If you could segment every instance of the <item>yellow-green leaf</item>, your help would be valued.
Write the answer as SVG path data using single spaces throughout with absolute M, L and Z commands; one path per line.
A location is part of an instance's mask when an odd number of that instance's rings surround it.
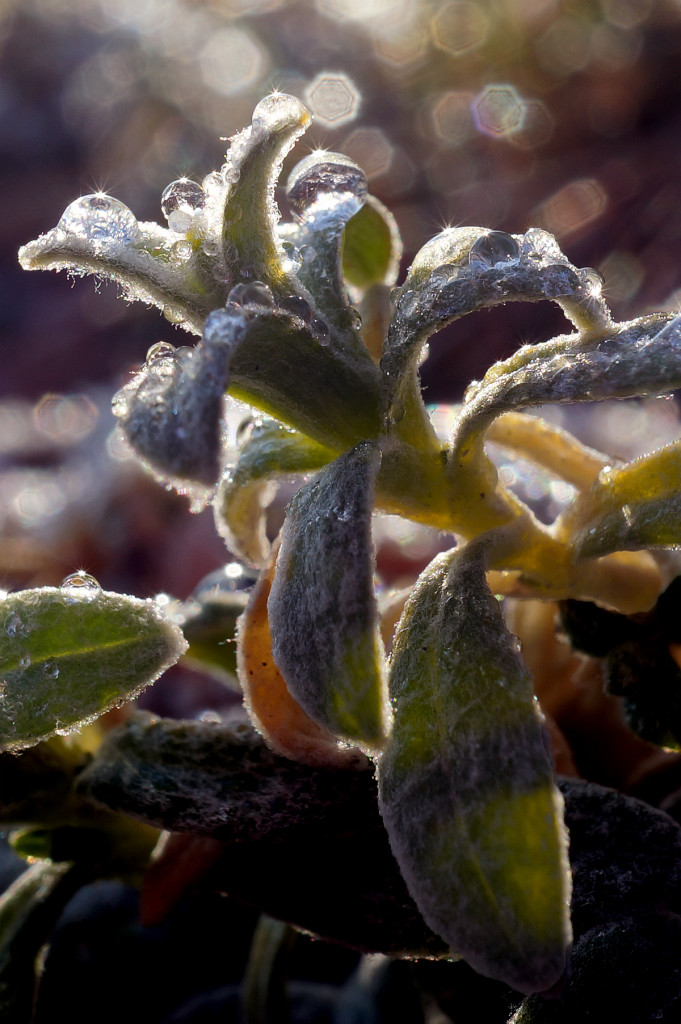
M 427 923 L 480 973 L 503 981 L 522 991 L 540 991 L 553 985 L 562 974 L 570 935 L 568 904 L 570 890 L 561 797 L 555 786 L 541 719 L 516 642 L 504 626 L 500 607 L 486 586 L 484 553 L 478 545 L 438 556 L 419 579 L 398 626 L 390 662 L 390 693 L 394 716 L 393 731 L 378 766 L 380 805 L 395 856 L 411 893 Z

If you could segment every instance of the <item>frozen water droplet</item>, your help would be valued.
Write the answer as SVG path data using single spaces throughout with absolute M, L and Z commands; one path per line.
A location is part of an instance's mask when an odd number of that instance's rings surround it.
M 447 285 L 458 277 L 460 272 L 459 268 L 453 264 L 442 264 L 434 269 L 431 273 L 430 278 L 430 284 L 436 287 L 443 287 Z
M 194 213 L 185 208 L 181 208 L 172 212 L 168 218 L 168 226 L 170 230 L 177 234 L 186 235 L 192 227 L 194 219 Z
M 29 668 L 31 664 L 31 655 L 25 653 L 19 657 L 18 662 L 18 667 L 23 670 Z
M 426 343 L 422 348 L 418 359 L 417 366 L 419 367 L 424 364 L 428 357 L 430 353 L 430 346 Z
M 291 295 L 280 300 L 279 306 L 293 315 L 301 319 L 304 323 L 309 323 L 312 318 L 312 310 L 310 305 L 304 297 L 297 295 Z
M 355 309 L 351 308 L 349 313 L 350 317 L 350 325 L 353 330 L 360 331 L 362 326 L 362 318 L 359 312 Z
M 337 196 L 339 201 L 351 195 L 355 197 L 359 208 L 367 194 L 367 180 L 364 171 L 353 161 L 342 154 L 332 153 L 312 153 L 297 164 L 289 177 L 286 189 L 287 198 L 293 213 L 302 218 L 307 208 L 324 196 Z
M 294 272 L 298 270 L 302 264 L 302 256 L 300 252 L 292 242 L 282 242 L 282 248 L 286 256 L 284 263 L 284 269 L 290 272 Z
M 120 201 L 103 193 L 96 193 L 81 197 L 70 204 L 64 212 L 58 224 L 58 228 L 67 233 L 77 235 L 87 240 L 103 244 L 132 244 L 139 236 L 139 225 L 132 211 Z
M 122 388 L 114 394 L 111 401 L 112 414 L 119 419 L 126 417 L 129 411 L 129 397 L 126 388 Z
M 21 616 L 16 613 L 12 613 L 7 619 L 5 623 L 5 631 L 8 637 L 13 638 L 26 636 L 28 633 L 28 628 L 21 617 Z
M 164 215 L 169 221 L 172 214 L 177 211 L 183 210 L 191 215 L 205 204 L 205 194 L 203 188 L 197 183 L 187 178 L 180 178 L 169 184 L 162 193 L 161 200 L 161 208 Z
M 326 347 L 330 341 L 330 337 L 328 325 L 322 320 L 318 318 L 313 318 L 310 322 L 310 329 L 319 344 Z
M 419 297 L 416 291 L 409 290 L 402 291 L 398 301 L 398 308 L 401 313 L 406 316 L 410 316 L 417 311 L 419 303 Z
M 390 294 L 390 300 L 393 305 L 397 304 L 402 291 L 401 286 L 396 286 L 391 289 Z
M 173 263 L 179 264 L 187 262 L 191 257 L 193 253 L 193 247 L 191 243 L 185 239 L 175 242 L 170 249 L 170 258 Z
M 205 239 L 202 244 L 202 249 L 206 256 L 213 258 L 219 254 L 219 243 L 214 239 Z
M 59 668 L 55 662 L 48 661 L 43 664 L 43 673 L 49 678 L 54 679 L 58 678 L 60 672 Z
M 604 282 L 603 276 L 595 269 L 590 267 L 581 268 L 581 273 L 584 279 L 590 294 L 595 295 L 600 295 Z
M 100 590 L 100 584 L 93 575 L 81 570 L 67 575 L 60 583 L 60 588 L 66 588 L 92 592 Z
M 270 288 L 264 282 L 258 281 L 252 281 L 250 282 L 237 284 L 230 292 L 227 300 L 241 306 L 252 304 L 269 307 L 274 306 L 274 297 Z
M 493 267 L 500 263 L 506 263 L 517 258 L 519 254 L 519 246 L 515 239 L 509 234 L 499 231 L 489 231 L 479 237 L 472 245 L 469 256 L 469 262 L 472 267 L 487 268 Z
M 185 315 L 184 311 L 177 307 L 167 304 L 163 306 L 163 314 L 167 321 L 174 324 L 182 324 L 185 320 Z
M 171 344 L 160 340 L 149 348 L 146 355 L 145 364 L 148 366 L 163 359 L 175 357 L 176 352 L 176 348 Z
M 223 189 L 226 183 L 222 174 L 218 171 L 210 172 L 210 173 L 203 178 L 202 185 L 204 192 L 208 194 L 212 193 L 216 193 Z

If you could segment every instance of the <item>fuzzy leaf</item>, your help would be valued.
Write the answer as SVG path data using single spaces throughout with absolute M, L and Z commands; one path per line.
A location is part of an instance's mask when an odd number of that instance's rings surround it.
M 180 630 L 164 619 L 155 603 L 86 587 L 64 586 L 27 590 L 7 596 L 0 605 L 5 628 L 0 629 L 0 749 L 20 750 L 54 734 L 87 723 L 111 708 L 131 699 L 179 659 L 186 646 Z
M 270 552 L 265 530 L 265 510 L 274 493 L 273 479 L 280 475 L 315 471 L 332 460 L 335 453 L 301 434 L 293 431 L 273 420 L 256 429 L 242 448 L 236 467 L 224 475 L 214 501 L 215 520 L 218 531 L 224 539 L 229 549 L 254 565 L 262 565 Z
M 380 457 L 376 447 L 366 441 L 335 460 L 293 496 L 282 532 L 276 571 L 268 604 L 273 656 L 292 694 L 308 714 L 337 737 L 373 747 L 380 746 L 384 736 L 386 707 L 383 689 L 383 660 L 373 582 L 374 558 L 371 541 L 371 517 L 374 481 Z
M 529 677 L 512 638 L 504 626 L 500 607 L 485 584 L 485 562 L 480 547 L 438 556 L 420 578 L 399 624 L 390 661 L 390 692 L 395 724 L 378 769 L 380 807 L 395 855 L 408 886 L 427 923 L 480 973 L 503 981 L 522 991 L 540 991 L 553 985 L 563 973 L 570 932 L 568 913 L 569 884 L 561 798 L 554 784 L 543 728 Z
M 677 441 L 620 467 L 607 467 L 600 473 L 591 491 L 583 496 L 568 512 L 560 529 L 568 531 L 580 557 L 596 557 L 617 550 L 633 550 L 652 547 L 675 546 L 681 544 L 681 495 L 678 490 L 681 479 L 681 442 Z
M 475 310 L 512 301 L 536 301 L 547 299 L 557 300 L 576 322 L 602 326 L 611 323 L 608 311 L 594 287 L 588 271 L 579 270 L 570 264 L 551 235 L 539 229 L 531 229 L 524 235 L 513 236 L 476 227 L 461 227 L 444 230 L 424 246 L 417 255 L 397 296 L 381 362 L 382 367 L 397 401 L 405 378 L 416 371 L 423 346 L 433 332 Z
M 402 250 L 402 245 L 396 221 L 388 209 L 375 197 L 368 195 L 362 208 L 346 225 L 343 241 L 342 259 L 343 275 L 349 286 L 364 290 L 375 284 L 393 285 L 397 276 Z
M 301 763 L 315 766 L 340 767 L 356 766 L 366 760 L 358 750 L 339 745 L 335 736 L 306 713 L 293 697 L 274 660 L 267 608 L 275 566 L 275 556 L 271 557 L 270 564 L 263 572 L 239 621 L 237 654 L 239 675 L 246 708 L 253 723 L 275 752 Z
M 656 313 L 627 322 L 612 325 L 606 330 L 591 336 L 570 335 L 561 336 L 541 345 L 526 346 L 508 360 L 495 364 L 476 387 L 467 394 L 453 442 L 456 447 L 466 446 L 472 436 L 480 436 L 490 422 L 503 411 L 548 403 L 594 401 L 661 393 L 681 386 L 681 317 L 670 313 Z

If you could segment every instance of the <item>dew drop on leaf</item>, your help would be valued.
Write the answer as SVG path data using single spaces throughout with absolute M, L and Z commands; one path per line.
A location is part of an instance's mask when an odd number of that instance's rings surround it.
M 360 314 L 355 308 L 350 310 L 350 325 L 354 330 L 359 331 L 362 326 L 362 318 Z
M 193 247 L 190 242 L 185 239 L 175 242 L 170 249 L 170 258 L 173 263 L 179 264 L 184 263 L 191 258 L 193 251 Z
M 603 276 L 595 269 L 590 267 L 580 269 L 589 291 L 592 295 L 600 295 L 604 282 Z
M 176 307 L 169 304 L 163 305 L 163 315 L 168 322 L 175 324 L 180 324 L 184 322 L 186 318 L 184 311 Z
M 46 661 L 43 665 L 43 674 L 49 678 L 54 679 L 58 678 L 59 674 L 59 667 L 55 663 L 50 661 Z
M 493 267 L 500 263 L 505 263 L 517 258 L 519 254 L 519 245 L 512 236 L 504 232 L 498 231 L 489 231 L 479 237 L 472 245 L 469 256 L 469 262 L 472 267 L 488 268 Z
M 181 209 L 186 211 L 191 215 L 205 204 L 205 194 L 203 188 L 197 183 L 187 178 L 180 178 L 169 184 L 162 193 L 161 200 L 161 208 L 164 215 L 167 219 L 175 212 Z
M 274 306 L 274 297 L 271 290 L 264 282 L 258 281 L 252 281 L 245 283 L 241 283 L 234 286 L 228 296 L 228 301 L 241 306 L 252 304 L 269 307 Z
M 28 629 L 21 616 L 16 613 L 12 613 L 7 619 L 5 623 L 5 631 L 7 636 L 11 638 L 27 636 Z
M 103 193 L 96 193 L 81 197 L 70 204 L 64 212 L 58 224 L 59 229 L 69 234 L 73 234 L 92 242 L 115 244 L 130 244 L 137 239 L 139 232 L 139 225 L 132 211 L 120 201 Z
M 96 578 L 87 572 L 81 571 L 77 571 L 66 576 L 60 583 L 61 588 L 73 589 L 92 592 L 100 590 L 100 585 Z
M 434 269 L 431 273 L 429 283 L 436 287 L 444 287 L 459 276 L 459 268 L 453 264 L 442 264 Z
M 350 159 L 335 153 L 329 155 L 330 159 L 324 160 L 323 154 L 313 153 L 298 164 L 293 170 L 288 180 L 286 192 L 288 201 L 293 213 L 300 217 L 304 216 L 307 208 L 325 196 L 332 196 L 340 199 L 350 195 L 356 197 L 359 207 L 367 195 L 367 181 L 365 173 Z
M 171 344 L 163 341 L 159 341 L 151 346 L 147 352 L 145 362 L 147 366 L 166 358 L 172 358 L 176 353 L 176 348 Z
M 295 294 L 283 298 L 279 303 L 280 307 L 300 319 L 305 323 L 309 323 L 312 318 L 312 310 L 310 305 L 304 297 Z
M 310 323 L 311 330 L 320 345 L 325 346 L 329 344 L 330 339 L 328 326 L 324 321 L 318 318 L 313 318 Z

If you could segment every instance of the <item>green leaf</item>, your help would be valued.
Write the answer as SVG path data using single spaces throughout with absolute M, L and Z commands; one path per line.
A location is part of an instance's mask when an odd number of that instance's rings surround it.
M 335 460 L 293 496 L 281 536 L 281 545 L 268 606 L 274 658 L 292 694 L 308 715 L 338 737 L 376 748 L 384 738 L 386 712 L 383 679 L 383 659 L 373 582 L 374 558 L 371 537 L 371 519 L 374 481 L 380 459 L 377 448 L 366 441 Z
M 67 863 L 54 864 L 40 860 L 27 869 L 0 897 L 0 1017 L 10 1024 L 28 1024 L 32 1021 L 37 980 L 37 961 L 40 950 L 46 942 L 64 907 L 77 890 L 87 879 L 81 870 Z
M 543 730 L 530 678 L 485 581 L 485 558 L 480 544 L 438 556 L 420 578 L 400 620 L 390 661 L 390 693 L 394 714 L 393 730 L 378 766 L 380 807 L 396 859 L 426 923 L 476 970 L 525 992 L 547 989 L 562 976 L 570 934 L 568 903 L 570 890 L 561 797 L 555 785 Z
M 229 549 L 255 565 L 262 565 L 267 558 L 270 547 L 265 530 L 265 510 L 274 494 L 273 478 L 282 475 L 315 471 L 334 459 L 334 452 L 275 421 L 269 421 L 256 428 L 242 448 L 236 467 L 224 475 L 214 501 L 215 520 L 218 531 L 224 539 Z
M 375 284 L 393 284 L 397 276 L 402 250 L 402 245 L 396 221 L 388 209 L 376 198 L 369 195 L 360 211 L 347 222 L 343 238 L 342 265 L 344 278 L 350 286 L 364 290 Z
M 620 467 L 607 467 L 601 472 L 590 491 L 579 498 L 569 510 L 558 528 L 569 535 L 581 557 L 597 557 L 613 551 L 681 545 L 681 496 L 679 489 L 681 478 L 681 442 L 677 441 Z
M 144 601 L 91 587 L 66 586 L 27 590 L 7 596 L 0 605 L 5 628 L 0 629 L 0 749 L 19 750 L 59 732 L 79 726 L 134 697 L 178 659 L 187 646 L 179 629 L 165 619 L 154 601 Z

